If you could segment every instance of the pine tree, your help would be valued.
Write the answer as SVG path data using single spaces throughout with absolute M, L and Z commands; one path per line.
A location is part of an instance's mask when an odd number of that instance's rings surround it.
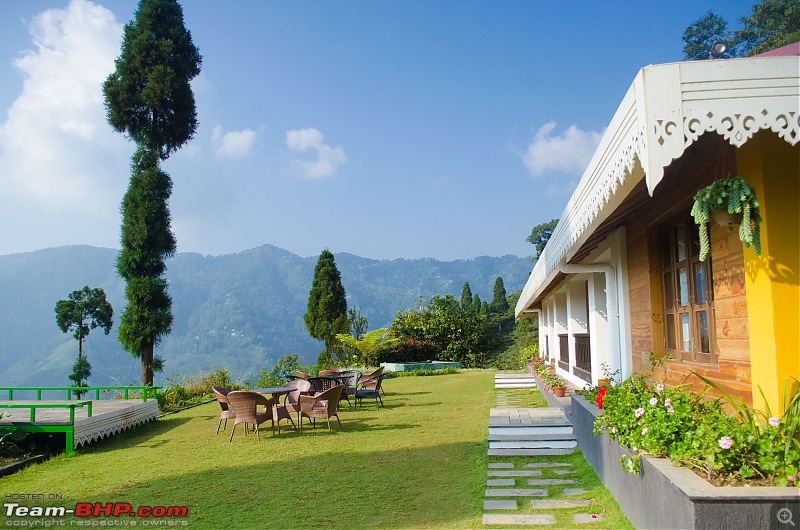
M 468 282 L 465 282 L 463 286 L 460 301 L 460 306 L 462 310 L 466 310 L 472 308 L 473 300 L 473 296 Z
M 115 71 L 109 75 L 103 85 L 108 123 L 118 132 L 125 134 L 138 145 L 132 159 L 132 176 L 122 204 L 121 251 L 117 260 L 117 271 L 126 282 L 127 304 L 121 316 L 118 335 L 121 345 L 134 356 L 141 359 L 141 380 L 143 385 L 153 385 L 153 370 L 161 364 L 154 354 L 154 347 L 170 332 L 173 319 L 171 309 L 172 302 L 167 289 L 165 260 L 176 252 L 176 242 L 170 228 L 171 220 L 168 203 L 172 190 L 171 178 L 158 165 L 193 137 L 197 127 L 196 107 L 190 81 L 200 73 L 202 59 L 184 24 L 182 8 L 175 0 L 140 0 L 132 22 L 125 24 L 120 56 L 115 60 Z
M 493 298 L 490 307 L 491 312 L 501 315 L 509 309 L 509 305 L 506 296 L 506 292 L 502 278 L 498 276 L 493 287 Z
M 307 311 L 304 316 L 304 321 L 311 337 L 325 342 L 325 355 L 330 358 L 331 347 L 335 342 L 336 334 L 344 334 L 349 331 L 350 323 L 347 312 L 347 305 L 344 287 L 341 282 L 341 277 L 335 263 L 333 254 L 326 248 L 320 255 L 315 268 L 314 276 L 308 300 Z

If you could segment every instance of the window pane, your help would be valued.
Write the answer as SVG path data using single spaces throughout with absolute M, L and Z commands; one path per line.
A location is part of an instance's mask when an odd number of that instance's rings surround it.
M 690 232 L 692 254 L 691 255 L 696 258 L 699 257 L 700 251 L 699 228 L 696 224 L 691 227 L 691 234 Z
M 702 263 L 698 263 L 694 265 L 695 279 L 695 301 L 699 304 L 706 304 L 706 292 L 705 269 Z
M 690 317 L 688 313 L 680 313 L 681 323 L 681 331 L 682 351 L 686 352 L 691 351 Z
M 687 306 L 689 303 L 688 278 L 687 272 L 686 268 L 681 268 L 677 270 L 678 274 L 678 295 L 680 306 L 683 307 Z
M 666 348 L 670 350 L 676 350 L 675 343 L 676 345 L 675 334 L 675 318 L 673 314 L 667 314 L 666 317 Z
M 685 225 L 682 223 L 676 227 L 676 255 L 677 261 L 681 261 L 685 260 L 687 256 L 686 239 L 686 232 Z
M 699 351 L 705 353 L 710 353 L 710 342 L 708 326 L 708 316 L 707 311 L 699 311 L 696 313 L 697 317 L 697 324 L 699 335 L 700 348 Z
M 669 273 L 664 274 L 664 278 L 665 300 L 666 308 L 670 309 L 675 307 L 675 293 L 672 272 L 667 272 Z

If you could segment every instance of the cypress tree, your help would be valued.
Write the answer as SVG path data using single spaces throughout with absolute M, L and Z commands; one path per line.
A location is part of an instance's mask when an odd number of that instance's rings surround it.
M 471 290 L 468 282 L 465 282 L 463 286 L 460 301 L 460 305 L 462 310 L 466 310 L 472 308 L 473 298 Z
M 337 334 L 344 334 L 348 332 L 350 323 L 348 317 L 345 290 L 341 282 L 341 276 L 336 266 L 333 254 L 326 248 L 319 256 L 315 269 L 313 281 L 308 300 L 307 311 L 304 316 L 304 321 L 311 337 L 325 342 L 325 353 L 330 359 L 330 350 Z
M 115 71 L 108 76 L 103 86 L 108 123 L 118 132 L 125 134 L 138 145 L 132 158 L 130 183 L 122 203 L 121 251 L 117 260 L 117 271 L 126 282 L 126 306 L 121 316 L 117 334 L 121 345 L 134 356 L 142 360 L 141 381 L 143 385 L 153 385 L 153 368 L 160 365 L 160 359 L 155 359 L 154 348 L 171 330 L 172 321 L 171 302 L 164 276 L 166 268 L 165 260 L 176 252 L 176 241 L 170 228 L 171 220 L 168 204 L 172 189 L 172 180 L 158 165 L 193 137 L 197 127 L 196 107 L 190 81 L 200 73 L 202 59 L 184 24 L 182 8 L 175 0 L 140 0 L 132 22 L 125 24 L 120 56 L 115 60 Z
M 502 278 L 498 276 L 493 287 L 493 298 L 490 304 L 490 310 L 493 312 L 501 315 L 509 309 L 509 305 L 506 296 L 506 292 Z

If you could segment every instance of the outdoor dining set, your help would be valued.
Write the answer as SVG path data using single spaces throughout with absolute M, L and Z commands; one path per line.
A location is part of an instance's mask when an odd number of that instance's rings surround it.
M 274 437 L 276 425 L 280 435 L 280 420 L 287 419 L 302 435 L 304 417 L 310 419 L 314 427 L 317 418 L 325 419 L 331 434 L 330 418 L 335 417 L 341 430 L 338 408 L 341 401 L 346 400 L 351 407 L 356 406 L 364 399 L 373 399 L 382 406 L 382 381 L 386 375 L 382 367 L 366 375 L 357 370 L 328 369 L 320 371 L 319 375 L 313 376 L 298 371 L 295 375 L 286 375 L 287 383 L 280 387 L 262 388 L 251 391 L 243 390 L 232 391 L 218 386 L 212 387 L 221 411 L 217 431 L 227 428 L 227 420 L 234 419 L 234 424 L 228 441 L 231 441 L 237 425 L 244 422 L 245 436 L 248 431 L 248 425 L 252 425 L 260 442 L 259 425 L 268 421 L 272 421 L 272 431 Z M 297 413 L 297 426 L 291 416 Z

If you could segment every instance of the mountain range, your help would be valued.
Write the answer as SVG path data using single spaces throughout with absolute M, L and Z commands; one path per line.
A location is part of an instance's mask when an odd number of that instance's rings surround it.
M 317 257 L 302 257 L 268 244 L 234 254 L 207 257 L 194 253 L 178 253 L 168 261 L 169 292 L 173 300 L 173 330 L 158 346 L 156 352 L 165 359 L 165 370 L 156 376 L 156 385 L 179 376 L 201 375 L 213 369 L 226 368 L 235 380 L 255 376 L 260 368 L 270 368 L 282 354 L 297 353 L 301 364 L 313 363 L 324 345 L 309 336 L 303 321 Z M 124 308 L 124 282 L 115 272 L 116 249 L 85 246 L 68 246 L 0 256 L 0 386 L 69 386 L 68 376 L 77 354 L 77 340 L 57 328 L 54 310 L 56 302 L 84 286 L 103 289 L 114 310 L 115 323 Z M 447 261 L 428 259 L 373 260 L 341 252 L 335 256 L 350 307 L 358 307 L 372 329 L 388 326 L 399 311 L 408 310 L 434 295 L 451 294 L 459 298 L 464 282 L 469 282 L 473 293 L 490 302 L 495 278 L 500 275 L 509 294 L 522 288 L 532 267 L 529 258 L 509 256 Z M 115 328 L 106 336 L 99 327 L 91 332 L 83 347 L 92 365 L 91 385 L 138 384 L 140 363 L 118 345 Z

